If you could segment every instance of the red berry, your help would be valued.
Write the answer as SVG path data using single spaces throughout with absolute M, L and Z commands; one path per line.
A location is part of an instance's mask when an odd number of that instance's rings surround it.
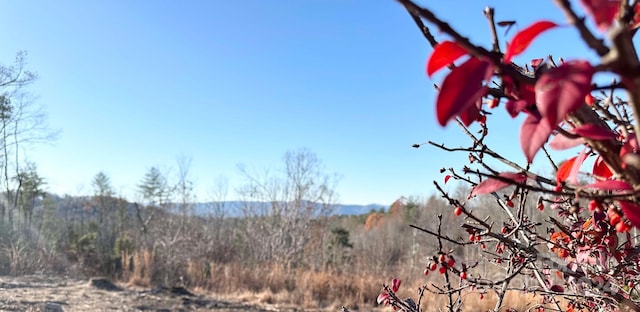
M 633 288 L 635 285 L 633 281 L 629 281 L 627 285 L 629 288 Z
M 629 225 L 622 221 L 619 221 L 616 225 L 616 230 L 621 233 L 624 233 L 629 231 L 630 227 Z
M 462 214 L 463 210 L 460 206 L 459 206 L 455 208 L 454 211 L 454 215 L 456 216 L 460 216 Z
M 501 264 L 502 263 L 502 259 L 501 258 L 497 258 L 496 261 L 496 263 Z
M 481 243 L 481 245 L 480 245 L 483 250 L 487 249 L 486 248 L 486 247 L 485 243 Z
M 569 256 L 570 255 L 569 251 L 568 251 L 565 249 L 562 249 L 558 250 L 558 256 L 564 259 L 565 258 Z
M 544 209 L 544 205 L 543 203 L 539 203 L 537 206 L 537 208 L 539 211 L 543 211 Z
M 585 96 L 585 103 L 590 106 L 591 106 L 595 103 L 595 99 L 590 93 Z
M 482 300 L 484 299 L 484 296 L 481 292 L 479 299 Z
M 616 213 L 614 214 L 612 214 L 608 217 L 610 218 L 609 220 L 610 224 L 614 226 L 620 223 L 621 219 L 620 215 Z
M 453 267 L 455 265 L 455 261 L 453 257 L 451 255 L 448 260 L 447 265 L 449 267 Z
M 430 265 L 430 269 L 431 271 L 435 271 L 437 268 L 437 264 L 435 263 L 431 263 Z
M 599 202 L 595 200 L 591 200 L 588 205 L 589 211 L 593 212 L 594 211 L 599 207 L 601 207 L 600 203 Z
M 447 270 L 447 268 L 443 266 L 441 268 L 440 266 L 439 272 L 440 274 L 444 274 Z
M 460 273 L 460 278 L 464 280 L 467 279 L 467 275 L 466 271 L 464 271 Z
M 428 276 L 429 272 L 430 272 L 429 268 L 426 268 L 423 273 L 425 275 L 423 276 Z
M 508 207 L 513 208 L 515 206 L 513 202 L 514 201 L 508 200 L 507 199 L 506 204 Z
M 469 237 L 469 241 L 471 242 L 475 241 L 476 238 L 474 234 L 470 234 Z
M 503 234 L 507 234 L 508 233 L 508 229 L 506 227 L 502 227 L 501 231 Z
M 438 258 L 438 262 L 440 263 L 444 263 L 447 259 L 446 260 L 446 255 L 444 253 L 440 253 L 442 254 L 439 254 Z

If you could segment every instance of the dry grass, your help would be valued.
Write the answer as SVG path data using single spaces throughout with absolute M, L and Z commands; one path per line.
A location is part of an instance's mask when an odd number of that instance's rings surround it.
M 146 249 L 141 252 L 135 252 L 132 256 L 132 269 L 128 263 L 127 266 L 131 270 L 131 274 L 129 275 L 128 280 L 129 284 L 133 285 L 146 287 L 150 286 L 152 278 L 154 271 L 154 256 L 153 251 Z M 128 258 L 123 258 L 124 260 L 128 262 Z
M 186 266 L 185 284 L 203 293 L 214 293 L 225 298 L 252 304 L 282 306 L 294 306 L 300 308 L 316 310 L 334 310 L 343 305 L 353 310 L 373 310 L 376 306 L 375 300 L 381 289 L 381 284 L 388 281 L 384 276 L 335 272 L 288 269 L 280 265 L 246 265 L 239 263 L 222 264 L 200 261 L 190 261 Z M 128 280 L 130 284 L 140 286 L 149 286 L 154 268 L 154 254 L 149 250 L 133 254 L 131 273 Z M 464 311 L 485 311 L 493 309 L 497 299 L 493 293 L 485 294 L 481 300 L 479 293 L 470 292 L 463 295 Z M 403 273 L 399 276 L 404 282 L 398 294 L 400 298 L 415 297 L 416 290 L 426 283 L 437 282 L 437 280 L 426 279 L 420 274 Z M 521 292 L 512 292 L 507 295 L 503 306 L 521 311 L 528 309 L 540 300 Z M 426 293 L 422 300 L 424 311 L 438 311 L 446 308 L 447 297 Z M 383 310 L 390 309 L 383 306 Z
M 250 266 L 235 263 L 223 265 L 212 263 L 193 262 L 188 264 L 187 270 L 189 285 L 220 294 L 231 295 L 250 303 L 293 305 L 310 309 L 323 309 L 346 305 L 353 307 L 372 306 L 380 290 L 380 282 L 375 277 L 366 277 L 334 272 L 315 271 L 287 269 L 279 265 L 272 265 Z
M 239 264 L 219 265 L 211 265 L 211 279 L 207 287 L 202 289 L 222 294 L 229 298 L 255 304 L 291 305 L 308 309 L 334 310 L 343 305 L 353 310 L 370 310 L 376 306 L 375 300 L 381 289 L 381 285 L 384 281 L 382 277 L 331 272 L 287 270 L 278 265 L 254 267 L 243 266 Z M 482 300 L 478 293 L 468 293 L 463 296 L 465 311 L 484 311 L 491 310 L 495 305 L 497 298 L 492 294 L 486 294 Z M 537 301 L 529 295 L 519 292 L 512 292 L 507 295 L 503 307 L 510 307 L 522 312 L 531 306 Z M 421 275 L 414 278 L 408 277 L 399 294 L 400 299 L 416 295 L 415 290 L 427 282 Z M 422 300 L 425 311 L 438 311 L 447 305 L 446 297 L 427 293 Z M 200 280 L 191 276 L 190 279 Z

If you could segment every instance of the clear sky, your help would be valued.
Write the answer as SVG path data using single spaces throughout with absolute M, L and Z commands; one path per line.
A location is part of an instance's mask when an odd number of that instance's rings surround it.
M 170 1 L 166 0 L 40 1 L 3 1 L 0 5 L 0 62 L 10 64 L 18 50 L 28 50 L 29 67 L 41 76 L 30 89 L 47 109 L 52 128 L 62 130 L 59 139 L 50 145 L 35 147 L 25 151 L 48 182 L 49 191 L 61 194 L 91 194 L 90 179 L 101 170 L 108 174 L 116 190 L 128 197 L 149 167 L 175 168 L 176 158 L 184 155 L 192 158 L 192 175 L 202 201 L 219 176 L 228 177 L 231 190 L 242 183 L 236 166 L 241 163 L 255 168 L 277 167 L 286 151 L 306 146 L 322 160 L 328 173 L 337 172 L 342 178 L 337 188 L 342 204 L 390 203 L 401 196 L 432 194 L 434 181 L 443 178 L 437 169 L 459 165 L 466 157 L 442 152 L 430 147 L 413 149 L 411 144 L 431 140 L 465 146 L 468 142 L 453 123 L 443 130 L 435 121 L 433 83 L 440 83 L 442 75 L 431 80 L 424 74 L 424 64 L 431 50 L 405 10 L 393 0 L 324 0 Z M 520 28 L 542 18 L 564 23 L 564 18 L 551 1 L 463 0 L 422 2 L 476 42 L 489 47 L 490 34 L 482 11 L 487 4 L 496 7 L 497 20 L 517 20 Z M 576 37 L 576 31 L 569 27 L 549 32 L 534 42 L 532 49 L 515 60 L 522 63 L 551 54 L 557 57 L 593 56 Z M 501 111 L 489 119 L 496 149 L 524 162 L 518 143 L 519 120 L 511 120 Z

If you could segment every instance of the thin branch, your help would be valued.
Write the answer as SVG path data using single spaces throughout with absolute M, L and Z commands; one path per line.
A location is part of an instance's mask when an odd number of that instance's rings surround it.
M 418 27 L 421 31 L 426 40 L 428 41 L 431 46 L 431 47 L 435 47 L 438 43 L 434 36 L 433 35 L 430 31 L 428 27 L 426 27 L 419 16 L 414 12 L 407 10 L 410 15 Z
M 568 22 L 576 27 L 579 32 L 585 43 L 601 57 L 603 57 L 609 53 L 609 48 L 605 45 L 603 40 L 596 38 L 594 34 L 587 28 L 584 22 L 584 17 L 578 17 L 574 10 L 572 9 L 571 4 L 568 0 L 553 0 L 556 4 L 564 13 L 566 17 Z
M 484 11 L 484 15 L 488 20 L 491 31 L 492 37 L 493 48 L 493 52 L 500 53 L 500 49 L 499 40 L 497 33 L 497 31 L 494 17 L 495 15 L 495 9 L 492 7 L 486 7 Z
M 502 55 L 499 53 L 489 51 L 482 47 L 474 45 L 469 39 L 463 36 L 455 30 L 447 23 L 440 19 L 430 10 L 420 7 L 410 0 L 398 0 L 410 13 L 421 17 L 434 24 L 439 30 L 453 38 L 457 44 L 464 48 L 470 54 L 475 57 L 489 59 L 495 66 L 499 68 L 501 73 L 509 76 L 519 81 L 530 85 L 534 84 L 534 78 L 524 75 L 511 64 L 504 64 L 502 61 Z

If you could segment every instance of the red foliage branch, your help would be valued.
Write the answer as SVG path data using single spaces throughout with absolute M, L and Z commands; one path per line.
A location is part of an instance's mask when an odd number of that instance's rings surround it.
M 551 305 L 555 310 L 578 311 L 607 311 L 622 308 L 640 311 L 640 293 L 636 288 L 640 280 L 640 246 L 629 230 L 640 226 L 640 148 L 637 137 L 640 127 L 640 63 L 632 40 L 640 23 L 640 2 L 608 0 L 581 0 L 581 4 L 600 31 L 610 34 L 611 47 L 592 32 L 567 0 L 555 0 L 570 25 L 574 26 L 585 43 L 602 58 L 597 64 L 578 59 L 556 64 L 552 58 L 532 60 L 529 65 L 519 66 L 512 61 L 527 49 L 538 37 L 558 26 L 557 22 L 542 20 L 520 30 L 507 43 L 503 54 L 496 33 L 496 25 L 510 27 L 515 21 L 494 22 L 494 8 L 485 10 L 493 39 L 493 46 L 490 50 L 474 44 L 431 11 L 408 0 L 398 0 L 410 14 L 433 49 L 425 70 L 429 76 L 445 68 L 450 70 L 439 87 L 435 107 L 437 121 L 444 126 L 454 119 L 473 142 L 471 147 L 451 149 L 442 144 L 428 143 L 444 150 L 469 153 L 469 162 L 459 172 L 449 167 L 444 183 L 454 180 L 472 187 L 467 200 L 454 199 L 436 182 L 437 189 L 453 208 L 454 215 L 464 217 L 463 227 L 469 234 L 469 240 L 455 239 L 443 232 L 439 224 L 437 230 L 411 226 L 438 239 L 439 253 L 429 259 L 425 273 L 439 268 L 445 280 L 444 287 L 426 285 L 420 289 L 420 300 L 425 291 L 448 296 L 448 311 L 456 311 L 462 307 L 465 293 L 494 291 L 498 297 L 495 311 L 503 309 L 503 300 L 511 282 L 518 275 L 529 274 L 539 286 L 520 290 L 541 294 L 542 301 L 532 308 L 540 310 Z M 491 111 L 501 104 L 511 116 L 527 115 L 521 127 L 520 146 L 528 162 L 521 166 L 489 148 L 483 141 L 488 134 L 487 120 Z M 483 259 L 505 266 L 507 275 L 498 279 L 486 279 L 476 275 L 467 263 L 457 264 L 446 244 L 466 247 L 496 245 Z M 493 196 L 495 203 L 508 218 L 499 230 L 491 218 L 467 207 L 475 197 Z M 401 300 L 395 296 L 400 281 L 395 279 L 391 287 L 385 286 L 378 301 L 406 311 L 422 311 L 420 302 Z M 541 150 L 556 172 L 554 177 L 545 177 L 528 170 Z M 582 146 L 580 154 L 557 165 L 547 148 L 560 149 Z M 614 74 L 621 78 L 608 86 L 596 86 L 591 79 L 599 71 Z M 527 207 L 533 205 L 541 212 L 548 206 L 558 215 L 545 220 L 547 231 L 541 231 L 543 223 Z M 431 23 L 451 39 L 438 42 L 422 21 Z M 481 124 L 481 137 L 474 136 L 468 128 L 477 123 Z M 592 168 L 586 172 L 583 163 L 592 156 L 596 158 Z M 507 165 L 516 171 L 496 170 L 496 161 Z M 621 90 L 626 91 L 626 100 L 616 94 Z M 454 275 L 459 279 L 459 286 L 453 287 Z

